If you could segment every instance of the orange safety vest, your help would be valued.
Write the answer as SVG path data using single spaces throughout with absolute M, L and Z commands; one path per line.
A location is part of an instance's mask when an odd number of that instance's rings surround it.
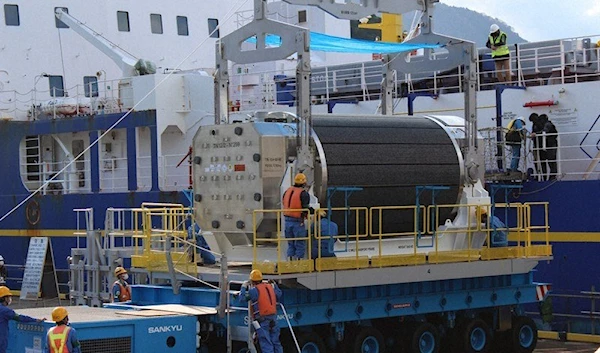
M 262 317 L 276 314 L 277 311 L 276 306 L 276 298 L 274 288 L 270 284 L 266 283 L 261 283 L 255 286 L 258 292 L 258 309 L 259 313 Z
M 67 346 L 67 338 L 71 328 L 65 325 L 60 325 L 54 327 L 49 330 L 48 335 L 48 340 L 50 348 L 50 353 L 69 353 Z
M 118 279 L 113 285 L 118 284 L 120 288 L 120 293 L 118 297 L 119 302 L 123 302 L 127 301 L 131 299 L 131 292 L 129 287 L 128 286 L 124 286 Z
M 300 187 L 292 186 L 286 190 L 283 196 L 283 206 L 284 210 L 293 210 L 302 209 L 301 196 L 304 189 Z M 284 216 L 296 218 L 302 218 L 302 211 L 284 211 Z

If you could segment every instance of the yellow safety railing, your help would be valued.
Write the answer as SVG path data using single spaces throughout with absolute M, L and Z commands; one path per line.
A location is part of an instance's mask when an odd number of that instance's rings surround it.
M 378 256 L 372 257 L 372 267 L 379 267 L 397 266 L 422 264 L 426 263 L 426 255 L 417 252 L 418 244 L 418 225 L 421 224 L 420 229 L 425 229 L 427 220 L 424 213 L 426 206 L 420 206 L 420 212 L 417 212 L 417 206 L 381 206 L 370 208 L 370 217 L 371 221 L 370 236 L 378 239 Z M 386 255 L 383 253 L 384 239 L 396 237 L 412 238 L 412 246 L 413 250 L 412 254 L 402 254 Z M 384 231 L 383 227 L 385 214 L 385 218 L 390 217 L 401 217 L 407 214 L 412 217 L 414 226 L 411 231 L 395 232 Z M 420 213 L 423 216 L 420 221 L 418 218 Z
M 307 259 L 299 259 L 289 260 L 282 253 L 287 250 L 282 248 L 282 243 L 290 241 L 285 235 L 283 224 L 284 212 L 304 212 L 309 213 L 309 209 L 263 210 L 254 210 L 253 215 L 253 243 L 254 247 L 253 256 L 253 267 L 259 269 L 264 273 L 275 273 L 279 274 L 334 270 L 368 267 L 369 263 L 369 257 L 359 257 L 359 240 L 367 237 L 369 233 L 368 224 L 368 209 L 364 207 L 356 208 L 334 208 L 329 211 L 333 213 L 347 212 L 349 220 L 353 220 L 355 232 L 351 234 L 343 234 L 334 236 L 322 235 L 321 224 L 321 217 L 318 211 L 303 221 L 307 232 L 306 237 L 295 237 L 292 241 L 306 241 Z M 353 256 L 322 257 L 323 249 L 322 240 L 331 239 L 345 241 L 346 249 L 338 253 L 348 254 L 353 251 Z M 263 218 L 276 218 L 276 234 L 280 235 L 275 238 L 261 237 L 257 230 L 257 218 L 261 214 L 266 216 Z M 258 251 L 262 246 L 275 243 L 277 260 L 273 262 L 260 257 Z M 313 242 L 317 242 L 316 250 L 318 255 L 316 259 L 312 259 Z M 267 217 L 267 214 L 275 215 Z M 347 249 L 353 247 L 352 251 Z
M 483 209 L 490 216 L 492 209 L 491 205 L 442 205 L 426 206 L 398 206 L 333 208 L 330 215 L 339 220 L 340 211 L 348 213 L 347 224 L 338 224 L 341 235 L 323 235 L 319 211 L 305 219 L 306 237 L 293 239 L 307 242 L 307 259 L 289 260 L 285 258 L 283 245 L 289 240 L 285 238 L 283 211 L 309 212 L 306 210 L 255 210 L 253 214 L 254 232 L 254 267 L 271 274 L 302 273 L 320 271 L 415 265 L 430 263 L 468 262 L 472 261 L 551 256 L 552 250 L 549 242 L 548 203 L 534 203 L 495 204 L 495 214 L 508 216 L 498 218 L 506 227 L 493 226 L 491 216 L 483 224 L 481 216 Z M 258 214 L 271 214 L 268 218 L 277 218 L 275 237 L 268 237 L 257 232 Z M 385 229 L 386 221 L 400 218 L 413 219 L 412 230 L 397 230 Z M 517 242 L 511 242 L 509 246 L 498 246 L 493 243 L 494 232 L 517 234 Z M 446 225 L 439 215 L 457 213 L 467 218 L 458 226 Z M 323 256 L 324 240 L 332 239 L 337 243 L 332 257 Z M 539 218 L 540 211 L 544 214 L 542 224 L 531 225 L 532 212 Z M 544 244 L 534 244 L 533 235 L 544 235 Z M 268 248 L 276 252 L 275 256 L 264 255 Z M 316 240 L 317 256 L 311 255 Z M 394 245 L 394 250 L 390 251 L 385 247 Z
M 360 256 L 359 250 L 360 240 L 369 237 L 369 209 L 365 207 L 354 207 L 350 208 L 330 208 L 330 217 L 335 214 L 346 213 L 347 222 L 353 221 L 354 232 L 348 223 L 349 229 L 344 229 L 344 234 L 332 235 L 323 235 L 322 224 L 321 220 L 328 217 L 321 217 L 316 211 L 316 229 L 314 238 L 317 243 L 317 257 L 315 260 L 317 271 L 339 270 L 350 269 L 357 269 L 369 267 L 369 258 L 366 256 Z M 333 251 L 338 255 L 331 257 L 323 257 L 323 240 L 328 240 L 331 239 L 335 242 L 340 241 L 344 243 L 344 250 Z
M 134 235 L 134 253 L 132 257 L 132 266 L 143 268 L 157 272 L 167 272 L 169 269 L 167 256 L 170 256 L 175 270 L 189 274 L 197 274 L 197 256 L 194 245 L 194 239 L 188 240 L 187 223 L 190 214 L 188 209 L 180 204 L 143 203 L 142 208 L 136 211 L 142 219 L 142 232 Z
M 485 206 L 473 204 L 459 205 L 452 204 L 450 205 L 432 205 L 427 207 L 426 217 L 426 230 L 420 237 L 426 236 L 431 238 L 431 249 L 428 253 L 428 263 L 434 263 L 463 262 L 469 262 L 479 260 L 481 255 L 480 251 L 483 244 L 484 237 L 479 216 L 478 215 Z M 447 227 L 441 228 L 440 223 L 444 226 L 445 219 L 441 218 L 440 214 L 450 214 L 454 212 L 466 214 L 465 226 L 457 228 Z M 440 241 L 445 242 L 452 234 L 455 237 L 453 242 L 452 249 L 446 250 L 440 250 Z M 422 248 L 424 253 L 427 249 L 427 243 Z
M 525 257 L 548 256 L 552 255 L 552 247 L 549 240 L 549 225 L 548 210 L 549 204 L 546 202 L 531 202 L 524 204 L 524 210 L 523 215 L 528 226 L 524 231 L 527 243 L 527 247 L 525 253 Z M 532 216 L 532 209 L 536 212 L 542 212 L 544 216 L 544 220 L 542 224 L 537 225 L 531 224 Z M 536 233 L 541 235 L 541 244 L 532 244 L 532 233 Z

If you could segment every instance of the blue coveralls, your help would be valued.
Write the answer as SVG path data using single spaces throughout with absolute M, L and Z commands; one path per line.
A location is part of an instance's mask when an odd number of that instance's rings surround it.
M 70 327 L 70 329 L 67 335 L 66 345 L 66 349 L 67 347 L 69 353 L 81 353 L 81 349 L 80 344 L 77 338 L 76 330 L 74 328 Z M 49 342 L 48 334 L 47 334 L 44 347 L 44 353 L 51 353 Z
M 506 225 L 496 216 L 492 216 L 490 226 L 492 230 L 490 247 L 506 247 L 508 244 L 507 238 Z
M 200 254 L 204 264 L 215 264 L 216 262 L 214 255 L 208 251 L 204 250 L 205 249 L 210 249 L 205 239 L 200 232 L 200 227 L 195 222 L 193 226 L 188 226 L 188 239 L 196 239 L 196 245 L 200 246 L 202 249 L 200 249 Z
M 24 323 L 31 322 L 36 322 L 36 319 L 28 316 L 18 314 L 13 310 L 4 305 L 0 304 L 0 353 L 6 353 L 8 344 L 8 338 L 9 330 L 8 326 L 9 320 L 13 320 Z
M 321 218 L 320 225 L 321 237 L 323 238 L 320 240 L 321 244 L 321 257 L 330 257 L 334 256 L 334 255 L 330 248 L 330 240 L 332 240 L 331 236 L 338 236 L 338 225 L 327 218 Z M 313 259 L 317 258 L 319 250 L 318 247 L 319 245 L 317 241 L 313 241 L 311 245 L 311 254 Z M 314 231 L 313 234 L 317 234 Z
M 285 216 L 285 236 L 288 240 L 287 257 L 296 257 L 300 259 L 304 257 L 306 249 L 306 240 L 293 240 L 296 238 L 304 238 L 307 236 L 307 232 L 304 219 Z
M 264 353 L 283 353 L 283 349 L 279 339 L 280 329 L 277 320 L 277 314 L 263 317 L 259 315 L 258 301 L 259 293 L 257 289 L 253 287 L 247 290 L 243 286 L 240 293 L 240 300 L 251 301 L 254 314 L 254 320 L 258 321 L 260 325 L 260 329 L 256 330 L 261 350 Z M 276 284 L 273 284 L 277 303 L 281 300 L 282 293 Z

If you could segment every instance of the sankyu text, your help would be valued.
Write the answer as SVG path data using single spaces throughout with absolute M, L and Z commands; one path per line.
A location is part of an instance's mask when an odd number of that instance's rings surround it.
M 168 326 L 160 326 L 150 327 L 148 328 L 148 332 L 149 334 L 160 333 L 173 332 L 182 331 L 183 329 L 183 325 L 170 325 Z

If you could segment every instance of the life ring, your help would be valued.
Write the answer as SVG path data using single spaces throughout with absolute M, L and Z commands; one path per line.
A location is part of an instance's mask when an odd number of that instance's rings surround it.
M 29 225 L 34 226 L 38 224 L 40 220 L 41 216 L 41 212 L 39 203 L 35 200 L 32 200 L 27 204 L 25 212 L 26 214 L 26 218 Z

